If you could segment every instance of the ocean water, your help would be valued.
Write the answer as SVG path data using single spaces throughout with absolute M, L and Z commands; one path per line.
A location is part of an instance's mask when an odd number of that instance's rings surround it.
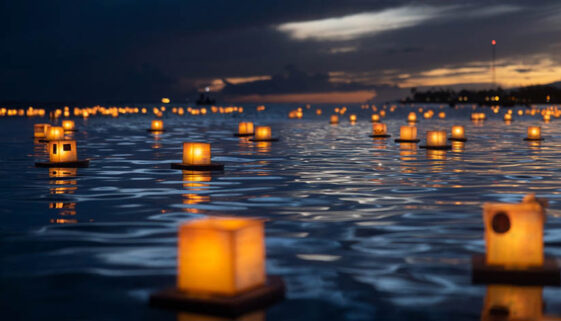
M 322 117 L 305 108 L 303 120 L 287 119 L 288 106 L 272 105 L 259 114 L 250 105 L 242 115 L 164 116 L 166 132 L 157 136 L 147 132 L 151 116 L 93 117 L 87 120 L 75 119 L 78 131 L 71 136 L 77 140 L 79 157 L 91 159 L 90 167 L 55 175 L 47 169 L 34 167 L 34 161 L 47 158 L 45 145 L 32 140 L 33 124 L 49 119 L 0 118 L 0 257 L 0 305 L 5 320 L 202 320 L 192 315 L 149 307 L 149 293 L 175 285 L 177 225 L 202 216 L 233 216 L 266 218 L 267 273 L 283 276 L 287 286 L 286 300 L 249 317 L 261 320 L 480 320 L 488 287 L 471 284 L 470 255 L 484 252 L 482 209 L 483 202 L 518 202 L 529 191 L 550 200 L 545 233 L 546 254 L 561 258 L 561 135 L 558 119 L 546 124 L 536 117 L 517 117 L 509 126 L 487 109 L 488 120 L 478 124 L 469 121 L 471 107 L 455 110 L 446 107 L 447 119 L 421 119 L 417 125 L 422 139 L 427 129 L 448 129 L 454 124 L 465 125 L 468 142 L 449 151 L 433 153 L 414 146 L 394 144 L 409 108 L 402 107 L 384 119 L 392 138 L 375 140 L 367 136 L 371 133 L 370 112 L 353 105 L 338 125 L 328 125 L 329 110 L 324 106 Z M 169 163 L 180 160 L 184 140 L 212 142 L 212 161 L 225 164 L 225 172 L 209 175 L 170 170 Z M 278 142 L 259 144 L 231 136 L 241 119 L 271 126 Z M 561 289 L 547 286 L 541 290 L 546 315 L 561 315 Z M 541 125 L 545 141 L 538 144 L 522 141 L 528 125 Z M 356 112 L 360 121 L 351 126 L 346 115 Z

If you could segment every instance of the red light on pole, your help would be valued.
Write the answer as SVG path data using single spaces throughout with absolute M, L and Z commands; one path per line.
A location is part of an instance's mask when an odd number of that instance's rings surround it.
M 493 46 L 496 45 L 496 41 L 495 40 L 491 40 L 493 41 L 491 42 Z

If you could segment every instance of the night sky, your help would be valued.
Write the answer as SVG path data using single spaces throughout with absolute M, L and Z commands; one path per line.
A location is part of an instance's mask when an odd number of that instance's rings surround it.
M 361 102 L 373 97 L 378 100 L 400 97 L 408 93 L 410 87 L 444 86 L 476 88 L 490 86 L 491 39 L 497 39 L 497 82 L 504 87 L 551 83 L 561 80 L 561 4 L 558 0 L 494 1 L 485 0 L 460 2 L 448 1 L 307 1 L 297 0 L 267 1 L 103 0 L 51 0 L 45 1 L 1 0 L 0 5 L 0 64 L 0 100 L 101 102 L 108 101 L 155 101 L 168 96 L 174 101 L 192 100 L 206 87 L 224 102 Z

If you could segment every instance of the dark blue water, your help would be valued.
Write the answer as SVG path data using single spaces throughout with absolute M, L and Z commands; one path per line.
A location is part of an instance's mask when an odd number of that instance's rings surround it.
M 454 124 L 464 124 L 469 141 L 452 151 L 434 153 L 393 143 L 409 110 L 398 110 L 385 118 L 392 139 L 374 140 L 368 137 L 371 131 L 370 112 L 352 106 L 350 112 L 359 114 L 358 124 L 350 125 L 345 114 L 337 127 L 328 124 L 329 111 L 317 117 L 313 109 L 304 111 L 304 120 L 288 120 L 284 106 L 269 106 L 266 112 L 256 113 L 248 106 L 242 115 L 164 116 L 167 132 L 159 136 L 147 133 L 151 116 L 93 117 L 87 120 L 76 119 L 79 158 L 91 158 L 91 166 L 61 178 L 49 173 L 49 169 L 34 168 L 34 161 L 46 158 L 45 144 L 33 143 L 33 124 L 47 119 L 0 118 L 0 256 L 0 303 L 4 320 L 191 320 L 191 316 L 147 306 L 149 293 L 175 284 L 176 230 L 180 222 L 207 215 L 225 215 L 267 218 L 267 273 L 281 275 L 287 284 L 287 299 L 256 316 L 260 320 L 475 320 L 481 317 L 486 287 L 470 285 L 470 256 L 484 251 L 481 205 L 487 201 L 518 202 L 528 191 L 550 200 L 545 236 L 547 254 L 561 258 L 561 135 L 557 119 L 545 125 L 538 117 L 521 116 L 508 126 L 499 115 L 488 112 L 489 120 L 480 125 L 469 121 L 470 108 L 459 110 L 446 109 L 447 119 L 421 120 L 418 126 L 421 137 L 427 129 L 448 129 Z M 169 163 L 180 160 L 183 141 L 203 141 L 212 143 L 213 161 L 226 164 L 224 174 L 196 175 L 169 169 Z M 242 119 L 270 126 L 281 141 L 270 144 L 257 144 L 231 136 Z M 561 314 L 561 291 L 557 288 L 543 288 L 546 313 Z M 528 125 L 540 124 L 546 140 L 538 146 L 522 141 Z

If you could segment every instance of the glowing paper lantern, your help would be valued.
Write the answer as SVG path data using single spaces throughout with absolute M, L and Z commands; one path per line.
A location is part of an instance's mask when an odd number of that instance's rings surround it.
M 527 137 L 523 139 L 529 141 L 539 141 L 544 139 L 541 136 L 541 127 L 537 126 L 528 126 L 527 131 Z
M 56 140 L 60 140 L 64 139 L 64 131 L 63 127 L 55 126 L 51 126 L 50 128 L 49 126 L 46 136 L 46 140 L 51 141 Z
M 371 119 L 372 122 L 379 122 L 380 120 L 380 116 L 377 114 L 372 114 Z
M 505 122 L 509 122 L 512 121 L 512 114 L 510 113 L 506 113 L 504 116 L 504 120 Z
M 234 135 L 238 137 L 249 136 L 253 136 L 254 134 L 254 124 L 251 122 L 240 122 L 238 125 L 238 133 Z
M 256 219 L 229 217 L 212 217 L 190 221 L 180 226 L 178 234 L 177 277 L 176 287 L 152 295 L 149 300 L 152 305 L 168 307 L 178 307 L 194 312 L 203 312 L 225 315 L 238 315 L 264 307 L 284 296 L 284 284 L 281 278 L 266 275 L 265 256 L 264 225 L 262 220 Z
M 370 135 L 370 137 L 377 138 L 386 138 L 392 136 L 387 134 L 387 128 L 386 124 L 382 123 L 373 123 L 372 126 L 372 135 Z
M 351 114 L 349 117 L 350 122 L 353 123 L 357 121 L 357 116 L 355 114 Z
M 151 123 L 151 128 L 147 131 L 152 132 L 162 132 L 164 131 L 164 127 L 163 120 L 152 120 Z
M 256 126 L 255 131 L 254 138 L 250 139 L 251 141 L 262 142 L 267 142 L 278 141 L 278 139 L 276 138 L 272 138 L 271 129 L 269 126 Z
M 170 99 L 168 98 L 162 98 L 161 101 L 162 103 L 166 104 L 170 103 Z
M 70 120 L 63 120 L 62 122 L 62 126 L 64 129 L 64 131 L 75 131 L 75 125 L 74 121 Z
M 191 142 L 185 142 L 183 145 L 183 161 L 181 164 L 175 163 L 171 163 L 171 168 L 176 169 L 199 171 L 223 170 L 225 165 L 219 164 L 211 163 L 211 146 L 209 143 Z
M 417 127 L 415 126 L 401 126 L 400 129 L 400 137 L 394 141 L 397 141 L 395 142 L 411 143 L 415 143 L 420 141 L 417 137 Z
M 458 125 L 454 125 L 451 129 L 451 136 L 450 140 L 453 141 L 458 141 L 463 142 L 467 141 L 467 138 L 465 136 L 465 130 L 464 126 Z
M 337 115 L 331 115 L 330 118 L 330 124 L 337 124 L 339 123 L 339 119 Z
M 407 121 L 407 122 L 412 123 L 418 122 L 417 121 L 417 117 L 415 112 L 411 112 L 408 114 Z
M 440 150 L 451 149 L 451 145 L 447 145 L 447 135 L 446 131 L 427 131 L 426 136 L 426 145 L 419 146 L 422 148 L 431 149 L 438 149 Z
M 48 147 L 49 157 L 49 162 L 37 162 L 34 164 L 38 167 L 58 167 L 63 168 L 67 167 L 71 168 L 86 167 L 89 165 L 89 160 L 78 160 L 77 155 L 76 140 L 55 140 L 53 141 L 49 141 Z
M 44 123 L 40 123 L 38 124 L 34 124 L 34 137 L 37 138 L 45 138 L 49 128 L 52 125 Z

